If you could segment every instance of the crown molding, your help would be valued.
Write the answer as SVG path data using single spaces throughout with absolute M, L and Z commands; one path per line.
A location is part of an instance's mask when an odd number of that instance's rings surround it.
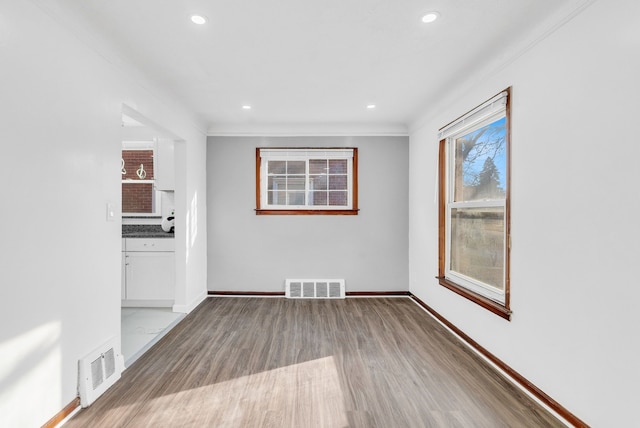
M 266 123 L 262 124 L 218 124 L 210 126 L 206 136 L 268 136 L 272 137 L 301 136 L 409 136 L 409 131 L 405 123 L 386 123 L 346 124 L 336 123 L 332 124 L 296 123 L 287 123 L 271 124 Z

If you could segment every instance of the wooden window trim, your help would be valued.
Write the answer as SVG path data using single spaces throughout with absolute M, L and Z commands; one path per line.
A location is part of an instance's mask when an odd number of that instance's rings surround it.
M 440 276 L 436 278 L 439 280 L 439 284 L 450 290 L 471 301 L 495 314 L 509 321 L 511 320 L 512 311 L 507 307 L 499 303 L 485 297 L 457 284 L 444 277 Z
M 506 159 L 507 163 L 506 174 L 505 213 L 505 234 L 506 238 L 505 261 L 505 300 L 504 304 L 490 299 L 456 283 L 445 277 L 446 263 L 446 231 L 447 177 L 446 144 L 446 139 L 440 140 L 438 158 L 438 274 L 437 278 L 440 285 L 471 301 L 497 315 L 509 321 L 511 320 L 512 311 L 510 307 L 510 251 L 511 247 L 510 214 L 511 172 L 511 114 L 510 110 L 511 98 L 511 86 L 504 91 L 507 95 L 505 115 L 507 124 Z
M 255 208 L 256 215 L 358 215 L 359 211 L 358 204 L 358 149 L 354 147 L 339 147 L 339 149 L 349 149 L 353 150 L 352 163 L 352 209 L 263 209 L 261 203 L 261 171 L 262 159 L 259 152 L 262 148 L 258 147 L 256 150 L 256 210 Z M 334 147 L 295 147 L 295 149 L 315 150 L 325 150 L 337 149 Z M 269 149 L 294 149 L 293 147 L 269 147 Z
M 256 215 L 358 215 L 359 210 L 317 210 L 282 210 L 260 209 L 256 209 Z

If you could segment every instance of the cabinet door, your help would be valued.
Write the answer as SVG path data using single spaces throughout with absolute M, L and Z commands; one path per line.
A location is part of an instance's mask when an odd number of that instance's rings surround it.
M 175 253 L 171 252 L 127 252 L 127 257 L 126 300 L 173 300 L 175 292 Z
M 126 281 L 127 263 L 127 259 L 126 252 L 123 251 L 121 254 L 122 254 L 121 278 L 121 300 L 125 300 L 127 299 L 126 292 Z

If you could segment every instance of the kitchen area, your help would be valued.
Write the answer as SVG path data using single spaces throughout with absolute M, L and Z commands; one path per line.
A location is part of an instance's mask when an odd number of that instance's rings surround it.
M 183 318 L 186 314 L 173 311 L 176 289 L 176 266 L 174 226 L 175 220 L 175 180 L 174 143 L 171 139 L 162 137 L 158 132 L 123 113 L 123 133 L 121 166 L 122 184 L 122 249 L 121 306 L 121 350 L 125 363 L 125 368 L 129 366 Z

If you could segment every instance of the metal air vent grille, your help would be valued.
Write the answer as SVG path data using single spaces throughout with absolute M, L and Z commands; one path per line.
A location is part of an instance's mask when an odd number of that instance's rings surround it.
M 345 299 L 345 279 L 286 279 L 286 298 L 321 299 Z

